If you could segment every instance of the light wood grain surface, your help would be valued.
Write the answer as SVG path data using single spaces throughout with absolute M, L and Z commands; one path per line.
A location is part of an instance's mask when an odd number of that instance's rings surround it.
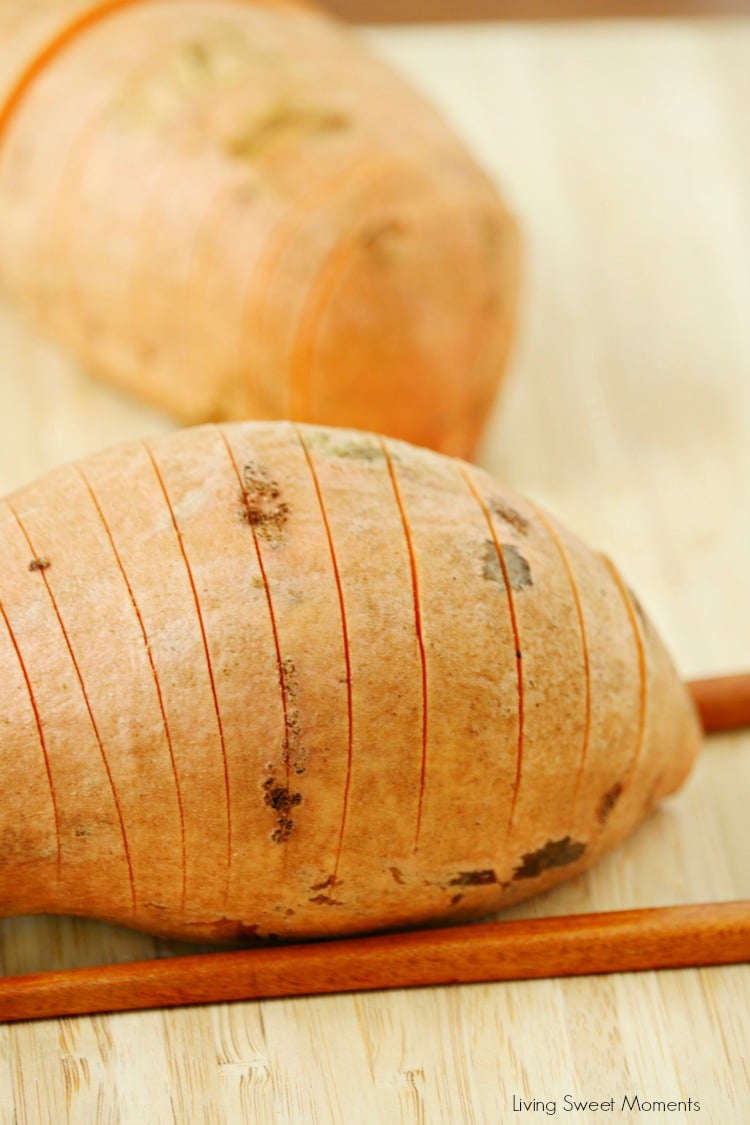
M 527 252 L 523 320 L 510 377 L 481 448 L 482 464 L 552 509 L 583 537 L 615 557 L 659 625 L 686 677 L 750 668 L 750 21 L 591 24 L 470 26 L 369 30 L 370 43 L 440 103 L 492 174 L 502 182 L 524 225 Z M 750 1122 L 750 968 L 738 967 L 256 1002 L 0 1027 L 0 1122 L 4 1125 L 119 1123 L 503 1123 L 560 1119 L 576 1124 L 608 1122 Z M 750 737 L 712 738 L 686 788 L 592 873 L 510 913 L 521 917 L 750 896 Z M 0 304 L 0 491 L 5 492 L 52 466 L 116 441 L 166 430 L 169 421 L 92 383 Z M 133 959 L 178 948 L 101 925 L 63 919 L 15 919 L 0 922 L 0 972 L 11 973 Z M 622 1110 L 622 1099 L 637 1096 L 647 1102 L 691 1099 L 701 1110 Z M 564 1096 L 614 1102 L 614 1111 L 567 1110 Z M 537 1100 L 537 1110 L 518 1110 L 519 1100 Z

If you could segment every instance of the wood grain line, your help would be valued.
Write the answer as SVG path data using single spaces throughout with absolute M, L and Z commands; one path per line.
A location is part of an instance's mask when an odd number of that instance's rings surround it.
M 59 883 L 61 875 L 61 840 L 59 810 L 42 721 L 26 665 L 21 652 L 20 647 L 2 602 L 0 600 L 0 612 L 8 633 L 13 648 L 17 657 L 29 698 L 34 717 L 44 761 L 45 770 L 49 787 L 53 813 L 56 841 L 56 876 Z
M 335 886 L 339 868 L 349 804 L 353 759 L 353 711 L 350 650 L 344 597 L 338 564 L 329 521 L 322 494 L 320 483 L 310 452 L 298 427 L 294 428 L 310 471 L 318 502 L 328 544 L 339 602 L 346 674 L 347 712 L 348 729 L 347 744 L 347 770 L 343 798 L 342 817 L 333 869 L 331 887 Z
M 544 527 L 557 550 L 566 572 L 574 600 L 579 627 L 584 673 L 584 727 L 580 757 L 574 785 L 571 814 L 571 821 L 575 818 L 589 748 L 591 719 L 591 681 L 589 649 L 580 591 L 569 556 L 553 524 L 544 511 L 532 503 L 533 510 Z
M 645 651 L 641 634 L 636 615 L 629 592 L 618 571 L 612 562 L 606 555 L 601 555 L 603 560 L 623 600 L 633 632 L 637 651 L 639 678 L 639 709 L 638 724 L 634 756 L 623 784 L 627 784 L 637 769 L 643 747 L 645 735 L 645 725 L 647 702 L 647 685 Z
M 99 501 L 88 478 L 80 464 L 75 466 L 87 490 L 100 519 L 113 553 L 116 563 L 124 582 L 137 619 L 152 675 L 169 754 L 171 770 L 175 788 L 179 814 L 181 838 L 181 904 L 184 909 L 186 897 L 187 863 L 185 817 L 182 795 L 174 752 L 174 747 L 166 713 L 163 695 L 150 642 L 141 611 L 108 522 L 105 517 Z
M 224 728 L 219 706 L 216 684 L 206 630 L 195 580 L 187 553 L 185 545 L 167 489 L 154 454 L 148 443 L 142 443 L 152 465 L 169 513 L 192 593 L 205 658 L 210 689 L 213 701 L 221 749 L 227 818 L 227 867 L 224 896 L 226 902 L 228 898 L 232 859 L 232 823 L 229 772 Z
M 513 595 L 504 556 L 488 506 L 479 492 L 464 466 L 460 464 L 460 471 L 471 493 L 480 507 L 486 521 L 495 548 L 507 595 L 511 627 L 514 641 L 517 678 L 518 710 L 518 731 L 516 769 L 514 784 L 505 836 L 507 841 L 512 829 L 522 776 L 524 752 L 524 686 L 521 643 Z
M 133 867 L 122 810 L 111 769 L 81 671 L 68 633 L 45 571 L 41 569 L 39 573 L 46 589 L 63 637 L 77 679 L 103 764 L 114 803 L 119 826 L 128 873 L 132 909 L 135 913 L 137 898 Z M 37 557 L 37 552 L 23 523 L 10 501 L 5 501 L 30 549 L 32 557 Z
M 415 832 L 414 850 L 415 854 L 418 847 L 422 821 L 423 805 L 426 781 L 428 733 L 428 687 L 426 658 L 422 626 L 418 574 L 412 536 L 402 496 L 397 480 L 394 466 L 384 439 L 380 438 L 380 444 L 385 460 L 401 520 L 408 553 L 411 576 L 416 636 L 420 655 L 422 704 L 421 746 L 420 784 Z

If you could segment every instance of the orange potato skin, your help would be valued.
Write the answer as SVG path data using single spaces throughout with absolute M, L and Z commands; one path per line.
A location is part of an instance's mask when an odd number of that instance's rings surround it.
M 249 423 L 199 427 L 112 450 L 53 472 L 0 504 L 0 795 L 0 913 L 86 914 L 170 937 L 218 941 L 248 937 L 307 938 L 478 917 L 576 875 L 630 832 L 687 775 L 699 743 L 699 726 L 691 700 L 648 620 L 610 563 L 581 544 L 548 515 L 465 462 L 366 433 L 280 423 Z
M 516 222 L 488 178 L 435 110 L 390 69 L 366 53 L 352 34 L 323 14 L 290 4 L 226 0 L 135 0 L 69 36 L 16 98 L 20 78 L 51 40 L 96 4 L 47 0 L 27 13 L 13 6 L 0 17 L 0 277 L 0 286 L 42 328 L 94 372 L 186 422 L 283 418 L 371 429 L 468 458 L 473 453 L 505 371 L 519 300 L 519 240 Z

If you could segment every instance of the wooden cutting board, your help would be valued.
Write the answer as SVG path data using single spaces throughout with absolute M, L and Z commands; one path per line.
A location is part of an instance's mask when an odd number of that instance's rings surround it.
M 439 102 L 514 203 L 526 233 L 524 314 L 511 373 L 480 450 L 483 464 L 552 509 L 577 532 L 615 558 L 658 623 L 686 677 L 750 668 L 750 21 L 459 26 L 370 31 L 371 44 Z M 750 1120 L 750 967 L 273 1001 L 0 1027 L 0 1125 L 132 1123 L 454 1123 L 542 1122 L 555 1114 L 572 1124 L 608 1122 L 731 1123 Z M 750 896 L 750 737 L 735 735 L 712 740 L 685 790 L 590 874 L 510 913 L 521 917 Z M 58 463 L 126 438 L 163 432 L 169 421 L 91 381 L 0 305 L 0 493 Z M 177 947 L 105 926 L 62 918 L 0 921 L 0 972 L 15 973 L 172 953 Z M 564 1096 L 605 1103 L 599 1110 L 569 1108 Z

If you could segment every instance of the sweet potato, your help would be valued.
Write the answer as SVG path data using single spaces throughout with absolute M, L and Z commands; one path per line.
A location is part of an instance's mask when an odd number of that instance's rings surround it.
M 545 513 L 464 462 L 369 434 L 277 423 L 204 426 L 121 447 L 56 471 L 13 495 L 0 508 L 0 857 L 0 913 L 56 912 L 92 915 L 158 934 L 216 940 L 243 936 L 314 937 L 484 915 L 578 873 L 624 836 L 686 777 L 700 737 L 694 708 L 653 628 L 610 561 L 586 548 Z
M 494 187 L 433 108 L 329 17 L 291 4 L 237 0 L 112 0 L 102 3 L 48 0 L 34 5 L 9 4 L 0 18 L 0 142 L 0 284 L 29 315 L 91 369 L 190 423 L 226 419 L 285 418 L 374 429 L 461 456 L 470 456 L 492 404 L 505 364 L 517 302 L 518 244 L 516 225 Z

